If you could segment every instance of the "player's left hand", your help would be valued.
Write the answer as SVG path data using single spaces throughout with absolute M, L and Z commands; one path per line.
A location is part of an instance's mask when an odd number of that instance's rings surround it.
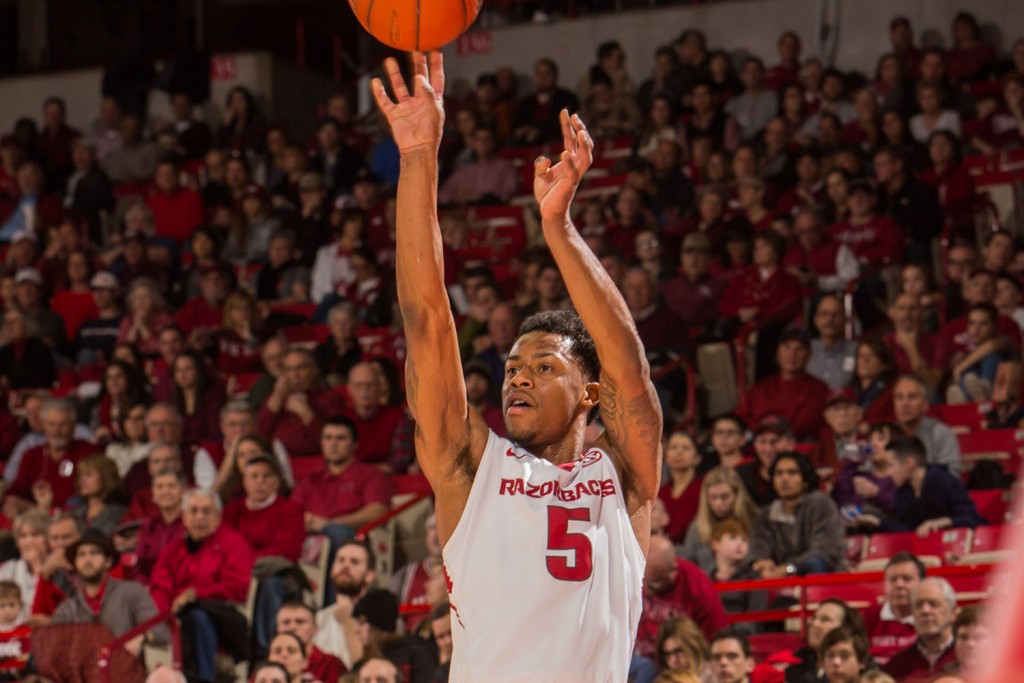
M 388 58 L 385 63 L 395 100 L 386 93 L 382 80 L 378 78 L 372 79 L 371 88 L 378 105 L 390 124 L 394 141 L 402 155 L 422 150 L 436 152 L 440 144 L 444 123 L 443 94 L 445 82 L 441 52 L 430 53 L 428 66 L 428 56 L 421 52 L 413 52 L 412 57 L 414 72 L 414 84 L 411 93 L 402 76 L 397 60 Z
M 567 218 L 572 200 L 583 176 L 592 163 L 594 143 L 578 113 L 570 116 L 567 110 L 563 109 L 560 115 L 564 146 L 558 162 L 554 166 L 549 158 L 543 157 L 538 158 L 535 163 L 534 195 L 540 207 L 541 218 L 559 220 Z

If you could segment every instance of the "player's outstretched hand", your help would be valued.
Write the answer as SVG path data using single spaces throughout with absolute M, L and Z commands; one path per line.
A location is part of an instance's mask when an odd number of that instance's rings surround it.
M 538 158 L 535 163 L 534 193 L 540 208 L 541 218 L 558 220 L 568 217 L 569 209 L 577 188 L 583 176 L 592 163 L 594 143 L 579 115 L 575 114 L 570 117 L 568 111 L 563 109 L 560 116 L 564 144 L 564 148 L 557 163 L 553 165 L 550 159 L 543 157 Z
M 394 99 L 386 92 L 383 82 L 378 78 L 373 79 L 371 87 L 378 105 L 389 122 L 395 142 L 401 154 L 424 150 L 437 151 L 440 143 L 444 121 L 443 96 L 445 79 L 441 52 L 429 53 L 429 67 L 427 53 L 415 52 L 411 54 L 414 71 L 413 93 L 407 86 L 395 59 L 390 58 L 385 61 Z

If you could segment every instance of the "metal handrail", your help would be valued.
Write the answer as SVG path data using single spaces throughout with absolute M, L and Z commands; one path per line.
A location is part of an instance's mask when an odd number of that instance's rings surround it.
M 166 622 L 171 634 L 170 640 L 172 665 L 176 670 L 181 670 L 182 658 L 180 631 L 176 616 L 170 612 L 163 612 L 143 622 L 112 641 L 100 649 L 97 665 L 100 670 L 103 683 L 111 683 L 110 660 L 113 652 L 122 647 L 131 639 L 150 630 L 156 626 Z

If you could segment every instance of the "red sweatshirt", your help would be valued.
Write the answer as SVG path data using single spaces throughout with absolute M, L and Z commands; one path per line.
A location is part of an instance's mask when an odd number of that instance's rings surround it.
M 755 319 L 762 322 L 778 317 L 798 312 L 803 296 L 802 286 L 798 280 L 780 266 L 766 279 L 762 280 L 760 270 L 757 266 L 751 266 L 746 268 L 730 281 L 719 303 L 719 310 L 722 316 L 737 317 L 741 308 L 757 307 L 760 311 Z
M 270 505 L 261 509 L 250 509 L 245 498 L 230 501 L 224 508 L 223 521 L 247 540 L 254 551 L 256 558 L 274 556 L 283 557 L 294 562 L 299 558 L 305 534 L 303 509 L 296 503 L 282 496 L 278 495 Z
M 254 559 L 253 551 L 243 537 L 222 523 L 213 534 L 202 541 L 195 552 L 188 552 L 186 536 L 181 536 L 168 545 L 161 554 L 154 568 L 149 587 L 156 606 L 162 611 L 168 611 L 175 598 L 186 589 L 193 588 L 198 599 L 208 599 L 241 602 L 246 600 Z
M 829 229 L 829 235 L 835 240 L 849 247 L 859 262 L 877 265 L 900 261 L 904 245 L 904 235 L 898 224 L 888 216 L 873 216 L 869 221 L 859 225 L 853 225 L 849 220 L 833 225 Z
M 343 414 L 345 410 L 344 400 L 339 394 L 325 390 L 313 390 L 307 393 L 307 397 L 315 416 L 309 424 L 303 424 L 301 419 L 295 414 L 283 409 L 275 414 L 265 404 L 260 408 L 258 420 L 260 434 L 270 440 L 280 440 L 291 457 L 300 457 L 320 454 L 320 436 L 324 423 L 328 418 Z M 363 438 L 362 431 L 359 439 Z
M 742 396 L 740 405 L 736 412 L 749 424 L 756 424 L 765 416 L 776 415 L 786 420 L 790 425 L 794 435 L 798 439 L 812 438 L 818 434 L 823 424 L 822 414 L 828 388 L 825 383 L 806 373 L 792 380 L 784 380 L 779 373 L 766 378 L 756 383 Z

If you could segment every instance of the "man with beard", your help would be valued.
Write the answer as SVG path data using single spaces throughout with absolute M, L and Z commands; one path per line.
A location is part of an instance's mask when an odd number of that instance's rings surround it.
M 335 603 L 319 610 L 315 618 L 318 630 L 312 642 L 323 652 L 337 657 L 349 668 L 362 657 L 363 649 L 358 637 L 356 620 L 353 615 L 354 604 L 369 590 L 375 579 L 375 558 L 371 549 L 364 541 L 350 540 L 341 545 L 334 557 L 330 572 L 330 579 L 336 592 Z
M 312 675 L 313 679 L 321 681 L 336 681 L 347 669 L 337 657 L 323 652 L 313 641 L 318 631 L 316 623 L 316 612 L 308 605 L 302 602 L 286 602 L 279 609 L 276 615 L 276 633 L 291 633 L 301 640 L 308 653 L 306 673 Z
M 92 529 L 85 531 L 80 540 L 66 548 L 67 561 L 73 565 L 81 587 L 59 605 L 53 616 L 52 624 L 87 623 L 103 623 L 116 638 L 158 614 L 157 608 L 145 587 L 135 581 L 123 581 L 110 577 L 109 572 L 119 557 L 110 540 L 101 532 Z M 124 647 L 132 656 L 138 656 L 146 634 L 141 634 L 125 642 Z M 152 639 L 159 642 L 167 642 L 166 626 L 158 626 L 152 633 Z

